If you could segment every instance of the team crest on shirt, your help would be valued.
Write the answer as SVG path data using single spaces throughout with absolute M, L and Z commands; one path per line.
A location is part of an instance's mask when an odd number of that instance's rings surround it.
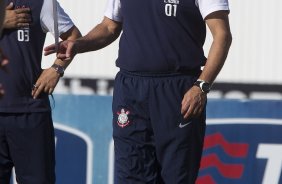
M 120 112 L 117 112 L 118 117 L 118 121 L 117 122 L 119 126 L 123 128 L 127 126 L 127 124 L 128 126 L 130 122 L 128 116 L 130 113 L 130 111 L 126 111 L 126 110 L 122 108 Z

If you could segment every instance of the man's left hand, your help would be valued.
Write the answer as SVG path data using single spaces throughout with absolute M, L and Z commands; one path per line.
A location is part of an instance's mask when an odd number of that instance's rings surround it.
M 200 88 L 196 86 L 193 86 L 192 88 L 187 91 L 183 98 L 182 103 L 181 112 L 185 120 L 186 119 L 187 119 L 200 116 L 206 104 L 207 98 L 207 94 L 202 92 Z
M 42 74 L 40 76 L 34 85 L 32 91 L 32 95 L 35 100 L 42 92 L 44 92 L 50 94 L 52 94 L 60 78 L 59 74 L 51 67 L 50 68 L 43 70 Z

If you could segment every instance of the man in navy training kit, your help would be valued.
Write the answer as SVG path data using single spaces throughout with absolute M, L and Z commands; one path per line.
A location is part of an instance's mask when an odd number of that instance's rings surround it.
M 48 32 L 54 33 L 54 27 L 53 8 L 51 0 L 6 0 L 6 14 L 4 22 L 4 27 L 0 41 L 0 46 L 9 59 L 9 63 L 7 67 L 8 73 L 0 72 L 0 77 L 5 90 L 5 94 L 0 101 L 0 184 L 9 184 L 10 182 L 12 168 L 15 167 L 16 179 L 19 184 L 55 184 L 55 159 L 54 130 L 51 115 L 51 110 L 48 95 L 52 93 L 59 79 L 63 74 L 64 70 L 71 61 L 67 62 L 57 59 L 49 69 L 41 70 L 41 63 L 42 51 L 47 31 Z M 57 2 L 58 10 L 58 27 L 60 38 L 64 40 L 74 40 L 81 36 L 80 32 L 75 26 L 69 17 Z
M 224 64 L 232 40 L 228 20 L 229 8 L 227 0 L 149 0 L 145 1 L 135 0 L 109 0 L 103 21 L 99 24 L 85 36 L 74 41 L 66 41 L 61 43 L 57 57 L 67 61 L 72 59 L 76 54 L 101 49 L 116 40 L 122 31 L 119 44 L 119 54 L 115 64 L 120 68 L 115 80 L 112 109 L 113 113 L 113 134 L 115 149 L 115 171 L 114 184 L 195 184 L 199 168 L 203 144 L 205 128 L 205 110 L 207 95 L 213 82 Z M 203 49 L 206 33 L 206 23 L 210 30 L 213 38 L 207 59 L 204 55 Z M 45 55 L 54 53 L 54 44 L 45 48 Z

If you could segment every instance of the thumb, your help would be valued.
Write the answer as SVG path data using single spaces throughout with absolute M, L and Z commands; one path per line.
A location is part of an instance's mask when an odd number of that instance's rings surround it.
M 13 2 L 10 2 L 8 6 L 6 6 L 6 10 L 12 10 L 14 6 Z

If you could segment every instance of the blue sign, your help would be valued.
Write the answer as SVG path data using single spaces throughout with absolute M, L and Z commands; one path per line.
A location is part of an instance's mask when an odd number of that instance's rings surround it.
M 208 125 L 206 133 L 203 156 L 202 159 L 200 173 L 196 184 L 214 184 L 218 183 L 239 184 L 282 184 L 282 179 L 281 175 L 282 167 L 282 138 L 281 134 L 282 130 L 282 119 L 237 118 L 223 119 L 208 119 Z
M 229 100 L 209 100 L 207 107 L 207 127 L 203 154 L 199 176 L 196 184 L 282 184 L 282 101 L 251 101 Z M 56 184 L 113 184 L 114 162 L 114 149 L 112 137 L 112 116 L 111 105 L 112 97 L 108 96 L 85 96 L 63 95 L 54 95 L 55 101 L 53 115 L 56 138 L 56 155 L 57 163 L 56 168 L 57 180 Z

